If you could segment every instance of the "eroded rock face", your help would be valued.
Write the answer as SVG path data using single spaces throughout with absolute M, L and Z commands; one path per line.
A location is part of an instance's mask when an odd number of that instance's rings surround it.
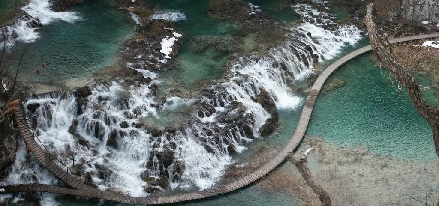
M 349 12 L 350 16 L 355 18 L 346 18 L 341 22 L 351 22 L 358 25 L 360 27 L 365 27 L 360 20 L 366 15 L 366 6 L 370 3 L 374 3 L 374 11 L 378 28 L 380 33 L 387 33 L 390 38 L 420 34 L 432 33 L 438 30 L 435 24 L 439 23 L 439 2 L 436 0 L 333 0 L 328 2 L 331 8 L 337 7 L 345 10 Z M 430 24 L 422 24 L 421 21 L 428 21 Z M 306 2 L 310 0 L 302 0 Z
M 52 10 L 57 11 L 63 11 L 69 8 L 74 5 L 79 4 L 84 2 L 84 0 L 51 0 Z
M 264 109 L 270 113 L 271 117 L 266 120 L 265 124 L 261 127 L 259 131 L 261 136 L 266 136 L 272 133 L 278 128 L 279 124 L 279 119 L 278 114 L 276 110 L 276 106 L 274 101 L 270 96 L 268 92 L 264 89 L 261 89 L 261 92 L 257 95 L 256 100 L 257 103 L 261 104 L 261 105 Z
M 142 26 L 138 28 L 138 35 L 130 40 L 126 41 L 124 45 L 125 49 L 121 51 L 121 55 L 124 62 L 129 62 L 134 69 L 144 69 L 152 71 L 165 71 L 172 67 L 175 63 L 174 58 L 177 54 L 180 46 L 182 42 L 180 37 L 175 37 L 176 34 L 181 36 L 181 32 L 177 30 L 173 22 L 171 22 L 164 20 L 147 20 L 149 21 L 144 21 Z M 161 52 L 162 46 L 162 40 L 165 38 L 170 38 L 174 36 L 177 40 L 173 44 L 171 53 L 167 57 Z
M 402 16 L 407 19 L 415 21 L 426 21 L 439 22 L 439 1 L 435 0 L 402 0 L 401 11 Z

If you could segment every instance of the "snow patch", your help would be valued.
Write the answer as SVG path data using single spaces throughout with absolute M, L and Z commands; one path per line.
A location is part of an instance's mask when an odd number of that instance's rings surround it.
M 173 35 L 177 38 L 181 37 L 183 35 L 176 32 L 173 32 Z
M 177 42 L 178 38 L 182 36 L 182 35 L 176 32 L 173 32 L 173 37 L 165 36 L 167 37 L 163 38 L 161 42 L 162 48 L 160 51 L 161 53 L 165 55 L 165 58 L 170 59 L 171 57 L 169 56 L 172 51 L 172 48 L 176 40 Z
M 429 21 L 421 21 L 422 24 L 426 25 L 430 23 Z

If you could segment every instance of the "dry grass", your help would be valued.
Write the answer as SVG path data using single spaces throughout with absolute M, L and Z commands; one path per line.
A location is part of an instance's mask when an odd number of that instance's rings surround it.
M 421 85 L 429 87 L 432 86 L 438 88 L 439 82 L 439 50 L 435 48 L 430 47 L 426 47 L 416 46 L 417 45 L 422 45 L 423 41 L 417 41 L 419 42 L 401 44 L 397 45 L 392 48 L 393 54 L 396 60 L 412 73 L 417 73 L 425 75 L 432 81 L 432 85 Z M 437 99 L 439 94 L 436 94 Z
M 392 48 L 395 57 L 397 61 L 401 63 L 404 67 L 412 71 L 420 71 L 428 73 L 437 84 L 439 81 L 439 50 L 435 48 L 429 47 L 413 46 L 416 45 L 422 45 L 423 41 L 419 42 L 402 44 L 396 46 Z

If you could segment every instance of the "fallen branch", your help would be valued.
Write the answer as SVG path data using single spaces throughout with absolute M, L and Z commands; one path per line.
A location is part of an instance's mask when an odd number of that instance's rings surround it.
M 390 51 L 390 49 L 378 35 L 375 23 L 373 21 L 373 17 L 372 13 L 373 9 L 373 2 L 367 6 L 367 14 L 364 20 L 364 24 L 366 25 L 368 31 L 372 49 L 377 58 L 382 65 L 395 76 L 398 81 L 402 84 L 407 91 L 408 95 L 416 109 L 429 123 L 432 130 L 435 149 L 438 156 L 439 156 L 439 108 L 432 106 L 427 103 L 422 95 L 421 90 L 419 85 L 413 76 L 399 63 L 396 60 Z
M 296 166 L 301 174 L 305 180 L 308 186 L 310 186 L 314 192 L 318 195 L 321 202 L 323 206 L 330 206 L 331 204 L 331 199 L 328 193 L 316 182 L 315 182 L 307 165 L 307 157 L 309 153 L 314 149 L 310 148 L 303 153 L 303 155 L 297 154 L 291 154 L 286 158 L 290 161 Z

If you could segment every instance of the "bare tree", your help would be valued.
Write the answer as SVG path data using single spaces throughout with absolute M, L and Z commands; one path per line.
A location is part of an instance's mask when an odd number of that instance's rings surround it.
M 421 90 L 419 85 L 413 76 L 399 63 L 395 59 L 390 50 L 389 45 L 386 45 L 382 38 L 380 38 L 377 32 L 376 26 L 374 22 L 372 13 L 373 9 L 373 2 L 367 6 L 367 14 L 364 20 L 364 24 L 366 25 L 368 31 L 372 49 L 379 62 L 389 71 L 393 74 L 396 78 L 404 87 L 407 91 L 408 95 L 416 109 L 429 123 L 432 130 L 435 149 L 438 156 L 439 156 L 439 109 L 427 103 L 422 95 Z
M 14 57 L 17 51 L 9 51 L 4 41 L 0 46 L 1 49 L 0 54 L 0 116 L 0 124 L 4 121 L 6 115 L 12 112 L 12 109 L 19 104 L 20 101 L 16 99 L 21 91 L 20 92 L 18 81 L 18 76 L 24 61 L 26 52 L 27 52 L 27 46 L 18 57 L 18 61 L 15 65 Z
M 307 165 L 307 156 L 313 149 L 314 148 L 310 148 L 301 155 L 297 153 L 293 155 L 294 154 L 291 154 L 286 158 L 295 165 L 298 169 L 302 176 L 305 180 L 308 186 L 310 186 L 313 191 L 318 195 L 322 205 L 325 206 L 331 206 L 331 198 L 327 192 L 314 180 L 309 169 Z

